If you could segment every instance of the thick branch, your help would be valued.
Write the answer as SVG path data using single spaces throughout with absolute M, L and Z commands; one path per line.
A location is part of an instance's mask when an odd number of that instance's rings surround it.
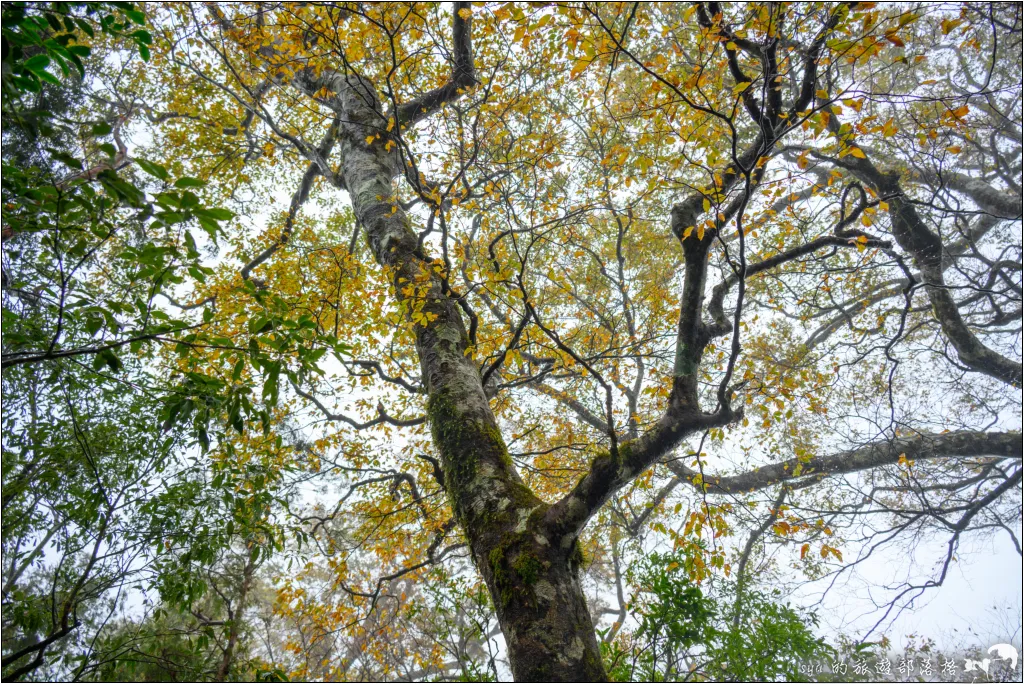
M 824 456 L 815 456 L 808 460 L 792 459 L 734 475 L 717 477 L 704 475 L 674 459 L 668 463 L 671 470 L 679 477 L 699 487 L 703 485 L 709 493 L 731 494 L 755 491 L 784 482 L 823 479 L 830 476 L 856 472 L 897 463 L 903 455 L 909 460 L 937 458 L 983 457 L 1022 458 L 1022 437 L 1020 433 L 1005 432 L 993 433 L 970 431 L 958 431 L 939 434 L 926 433 L 869 443 L 860 447 Z
M 857 158 L 851 155 L 832 162 L 848 170 L 861 180 L 871 186 L 877 194 L 888 202 L 893 236 L 902 249 L 912 255 L 925 281 L 926 289 L 936 318 L 965 366 L 1018 387 L 1022 385 L 1022 365 L 985 346 L 968 327 L 943 279 L 943 245 L 941 239 L 925 224 L 911 199 L 901 189 L 898 174 L 881 172 L 868 158 Z M 838 121 L 835 116 L 830 116 L 829 128 L 838 136 Z
M 471 2 L 456 2 L 453 7 L 452 32 L 452 67 L 450 79 L 447 83 L 424 94 L 409 102 L 399 106 L 397 112 L 398 123 L 402 125 L 411 125 L 431 115 L 448 102 L 458 99 L 466 89 L 471 88 L 477 84 L 472 52 L 471 27 Z

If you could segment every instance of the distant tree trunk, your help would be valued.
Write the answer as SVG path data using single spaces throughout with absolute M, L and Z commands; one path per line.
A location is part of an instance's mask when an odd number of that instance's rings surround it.
M 246 600 L 256 568 L 256 564 L 251 554 L 243 569 L 243 576 L 237 600 L 233 610 L 229 604 L 228 609 L 228 636 L 221 661 L 215 676 L 215 680 L 220 682 L 227 681 L 240 633 L 242 622 L 242 614 L 245 609 Z

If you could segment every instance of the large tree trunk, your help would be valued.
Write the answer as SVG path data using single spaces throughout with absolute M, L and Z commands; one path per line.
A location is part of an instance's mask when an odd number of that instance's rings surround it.
M 567 555 L 564 550 L 553 547 L 544 537 L 531 532 L 529 524 L 525 532 L 505 532 L 502 543 L 492 549 L 485 562 L 477 560 L 489 587 L 506 641 L 513 675 L 516 681 L 607 681 L 592 622 L 578 576 L 578 552 L 574 551 Z
M 337 74 L 307 84 L 312 92 L 327 84 L 334 93 L 341 126 L 339 138 L 345 181 L 357 216 L 376 259 L 390 273 L 397 300 L 408 310 L 426 314 L 412 324 L 428 399 L 428 414 L 453 512 L 469 542 L 472 556 L 490 591 L 506 641 L 513 674 L 520 681 L 598 681 L 606 679 L 592 622 L 577 574 L 578 562 L 575 538 L 556 542 L 544 535 L 543 517 L 549 507 L 525 486 L 515 470 L 483 388 L 479 367 L 467 352 L 470 343 L 458 308 L 432 263 L 418 249 L 418 241 L 405 212 L 398 204 L 392 182 L 402 168 L 394 145 L 389 152 L 386 133 L 368 143 L 366 138 L 386 130 L 387 122 L 373 85 L 357 77 Z

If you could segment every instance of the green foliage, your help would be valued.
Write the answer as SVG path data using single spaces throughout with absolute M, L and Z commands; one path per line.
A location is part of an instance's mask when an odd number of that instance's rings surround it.
M 3 368 L 63 359 L 88 362 L 96 371 L 122 372 L 126 355 L 153 358 L 161 348 L 172 348 L 181 360 L 201 349 L 234 349 L 230 384 L 200 363 L 166 384 L 161 419 L 166 430 L 177 424 L 189 425 L 200 447 L 207 450 L 223 424 L 241 434 L 250 420 L 267 429 L 272 419 L 268 410 L 277 404 L 283 375 L 296 382 L 296 370 L 281 361 L 294 356 L 302 372 L 313 372 L 327 350 L 342 354 L 346 346 L 323 335 L 311 346 L 312 318 L 293 315 L 286 300 L 246 280 L 242 288 L 263 311 L 248 322 L 248 340 L 216 333 L 208 327 L 215 320 L 217 303 L 212 298 L 190 307 L 175 304 L 175 289 L 187 282 L 201 285 L 214 270 L 201 263 L 203 244 L 215 247 L 224 223 L 235 218 L 231 211 L 206 204 L 199 194 L 206 183 L 188 176 L 174 178 L 163 164 L 129 156 L 122 130 L 133 110 L 73 111 L 82 104 L 88 40 L 100 33 L 115 46 L 133 45 L 148 57 L 149 33 L 132 25 L 143 25 L 146 17 L 131 5 L 83 4 L 39 7 L 4 5 L 4 140 L 2 210 L 4 250 Z M 263 374 L 262 386 L 257 385 L 245 370 Z M 37 107 L 43 94 L 56 107 Z M 72 60 L 77 70 L 68 73 L 65 61 Z M 62 79 L 50 72 L 59 65 Z
M 147 561 L 157 544 L 183 543 L 180 530 L 159 529 L 150 518 L 149 503 L 171 478 L 191 479 L 195 475 L 174 461 L 174 453 L 182 447 L 183 436 L 176 432 L 162 432 L 152 419 L 150 400 L 144 393 L 125 392 L 123 386 L 85 367 L 72 365 L 45 373 L 37 366 L 16 367 L 4 372 L 3 463 L 2 494 L 5 520 L 2 543 L 5 558 L 3 644 L 5 656 L 54 640 L 49 650 L 59 655 L 66 647 L 64 640 L 79 630 L 92 630 L 118 608 L 109 593 L 142 577 L 150 569 Z M 38 648 L 11 662 L 4 675 L 11 676 L 32 663 Z
M 115 44 L 132 43 L 147 57 L 151 35 L 144 29 L 145 15 L 130 4 L 95 3 L 38 5 L 8 3 L 3 9 L 3 113 L 5 129 L 2 195 L 3 240 L 5 249 L 3 327 L 3 368 L 74 356 L 89 358 L 94 369 L 122 370 L 125 350 L 136 354 L 145 346 L 193 327 L 195 323 L 171 316 L 157 305 L 157 298 L 183 282 L 186 273 L 200 281 L 208 271 L 200 262 L 192 226 L 199 225 L 213 241 L 231 212 L 207 207 L 191 189 L 201 184 L 185 177 L 174 181 L 160 164 L 139 160 L 139 166 L 158 179 L 155 184 L 134 178 L 120 130 L 127 115 L 116 111 L 88 112 L 101 119 L 81 122 L 82 113 L 70 109 L 81 100 L 90 41 L 100 33 Z M 38 107 L 43 87 L 59 107 Z M 89 142 L 76 150 L 69 142 L 75 138 Z M 9 144 L 7 130 L 15 134 Z
M 100 666 L 91 678 L 95 681 L 187 682 L 192 681 L 207 681 L 216 668 L 218 653 L 210 646 L 214 629 L 198 627 L 190 620 L 176 613 L 158 609 L 149 619 L 139 622 L 125 621 L 107 632 L 97 646 L 97 650 L 120 656 L 109 660 Z
M 26 108 L 22 96 L 41 93 L 45 85 L 62 86 L 61 78 L 76 76 L 83 79 L 86 73 L 85 60 L 91 53 L 90 43 L 98 33 L 134 44 L 144 60 L 149 60 L 152 35 L 144 28 L 146 21 L 145 13 L 131 3 L 95 2 L 60 3 L 37 3 L 12 2 L 4 4 L 2 12 L 2 83 L 4 124 L 32 130 L 36 134 L 47 135 L 50 128 L 46 109 Z
M 742 594 L 737 598 L 740 605 L 735 627 L 722 629 L 717 633 L 718 638 L 706 654 L 709 677 L 726 681 L 796 681 L 806 678 L 799 670 L 801 664 L 821 662 L 834 652 L 822 639 L 815 636 L 812 630 L 818 624 L 814 614 L 802 614 L 787 604 L 779 603 L 776 597 L 759 591 L 741 590 Z M 721 669 L 721 673 L 714 672 L 716 667 Z M 734 595 L 737 588 L 729 588 Z
M 494 610 L 486 588 L 482 583 L 468 584 L 463 577 L 452 574 L 439 566 L 430 573 L 428 582 L 424 584 L 424 597 L 409 608 L 408 617 L 415 623 L 423 625 L 425 634 L 436 643 L 444 645 L 445 649 L 455 654 L 460 666 L 459 671 L 454 676 L 454 681 L 498 681 L 494 660 L 497 655 L 497 646 L 493 644 L 488 634 L 494 622 Z M 436 681 L 448 681 L 452 679 L 438 677 Z
M 632 613 L 639 626 L 633 632 L 601 645 L 610 676 L 617 681 L 667 681 L 688 680 L 737 681 L 795 681 L 805 678 L 799 669 L 800 664 L 822 660 L 834 652 L 811 631 L 816 622 L 813 614 L 805 615 L 762 592 L 739 589 L 736 584 L 721 581 L 710 593 L 691 581 L 684 570 L 687 560 L 685 554 L 677 552 L 669 554 L 655 553 L 641 559 L 630 573 L 638 589 L 631 603 Z
M 170 606 L 187 607 L 204 596 L 211 581 L 205 573 L 234 544 L 247 544 L 244 554 L 265 558 L 274 548 L 275 532 L 267 522 L 272 478 L 264 465 L 236 466 L 226 462 L 214 477 L 225 492 L 210 489 L 204 460 L 183 459 L 189 441 L 170 413 L 187 416 L 186 401 L 206 420 L 226 412 L 238 428 L 240 407 L 252 409 L 201 374 L 180 380 L 158 369 L 160 346 L 193 344 L 214 313 L 210 306 L 172 316 L 164 302 L 187 277 L 200 282 L 212 271 L 200 262 L 201 240 L 214 245 L 232 212 L 207 205 L 198 194 L 205 183 L 190 177 L 174 178 L 162 164 L 129 157 L 122 130 L 128 115 L 89 97 L 87 73 L 112 50 L 136 49 L 148 61 L 150 38 L 144 13 L 129 3 L 3 4 L 3 102 L 4 136 L 2 178 L 3 272 L 3 549 L 5 558 L 3 639 L 4 677 L 17 679 L 52 663 L 63 672 L 86 672 L 90 662 L 67 651 L 76 634 L 101 630 L 128 586 L 155 588 Z M 190 426 L 204 450 L 210 445 L 204 424 L 195 419 Z M 238 494 L 243 483 L 257 485 L 251 495 Z M 92 41 L 105 48 L 93 55 Z
M 663 643 L 666 647 L 687 649 L 705 640 L 716 613 L 714 606 L 704 596 L 700 588 L 692 583 L 684 573 L 676 571 L 682 566 L 674 555 L 655 554 L 641 560 L 638 579 L 643 592 L 657 598 L 637 609 L 641 625 L 636 634 L 641 638 Z

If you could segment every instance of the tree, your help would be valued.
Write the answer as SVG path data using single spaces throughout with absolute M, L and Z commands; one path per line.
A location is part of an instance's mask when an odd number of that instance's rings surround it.
M 188 189 L 199 182 L 182 178 L 152 198 L 126 166 L 134 163 L 163 180 L 170 180 L 162 166 L 128 158 L 121 131 L 131 112 L 121 113 L 90 84 L 86 72 L 104 66 L 91 58 L 91 43 L 130 60 L 136 51 L 146 60 L 152 37 L 144 28 L 146 16 L 129 3 L 10 4 L 3 8 L 3 397 L 3 667 L 5 679 L 15 680 L 48 671 L 77 678 L 90 671 L 103 633 L 125 608 L 126 597 L 142 586 L 159 590 L 179 605 L 203 590 L 188 564 L 190 556 L 208 568 L 217 551 L 233 543 L 231 521 L 212 532 L 208 524 L 220 511 L 221 493 L 202 495 L 204 469 L 182 459 L 188 440 L 180 430 L 151 419 L 165 386 L 148 369 L 144 346 L 183 329 L 154 303 L 188 268 L 201 277 L 196 249 L 173 225 L 201 222 L 215 234 L 226 212 L 203 207 Z M 267 538 L 253 533 L 258 524 L 248 528 L 245 555 L 253 565 Z M 229 510 L 226 519 L 249 520 L 243 505 Z M 229 605 L 227 642 L 238 625 Z M 230 647 L 225 649 L 224 670 L 231 664 Z M 230 469 L 220 479 L 234 482 Z
M 933 530 L 949 536 L 938 576 L 909 584 L 889 602 L 894 610 L 943 580 L 964 535 L 1007 534 L 1020 552 L 1021 219 L 1020 9 L 1008 6 L 734 5 L 629 3 L 477 6 L 388 3 L 171 5 L 153 20 L 152 59 L 99 78 L 121 117 L 144 116 L 147 136 L 128 157 L 160 181 L 182 178 L 146 231 L 195 220 L 233 250 L 204 267 L 200 250 L 215 249 L 179 227 L 175 240 L 194 272 L 180 277 L 175 319 L 155 332 L 139 323 L 105 347 L 142 343 L 178 382 L 159 417 L 164 427 L 187 426 L 219 462 L 244 470 L 261 453 L 262 479 L 247 479 L 251 492 L 329 482 L 338 504 L 286 501 L 297 553 L 318 555 L 346 597 L 330 609 L 328 631 L 348 629 L 402 596 L 399 579 L 423 580 L 431 566 L 468 554 L 491 596 L 517 680 L 603 680 L 607 675 L 579 572 L 616 553 L 617 538 L 651 528 L 686 553 L 689 580 L 736 573 L 741 598 L 759 548 L 788 542 L 808 575 L 843 571 L 843 540 L 871 552 L 881 541 Z M 102 347 L 65 345 L 53 332 L 6 341 L 4 366 L 42 364 Z M 303 584 L 321 566 L 291 577 L 282 593 L 295 608 Z M 265 214 L 286 180 L 291 197 L 284 212 Z M 726 538 L 749 527 L 747 543 L 730 555 Z M 369 572 L 359 554 L 374 556 L 381 569 Z M 200 208 L 224 203 L 240 216 Z
M 626 638 L 605 640 L 606 661 L 611 660 L 610 673 L 615 681 L 673 681 L 699 678 L 721 681 L 798 681 L 804 677 L 799 665 L 824 660 L 835 653 L 811 632 L 814 615 L 805 616 L 765 595 L 734 584 L 719 588 L 720 596 L 708 595 L 684 573 L 676 571 L 688 563 L 687 553 L 663 554 L 654 553 L 638 564 L 639 575 L 634 585 L 640 589 L 630 602 L 640 627 Z M 718 605 L 732 607 L 719 612 Z

